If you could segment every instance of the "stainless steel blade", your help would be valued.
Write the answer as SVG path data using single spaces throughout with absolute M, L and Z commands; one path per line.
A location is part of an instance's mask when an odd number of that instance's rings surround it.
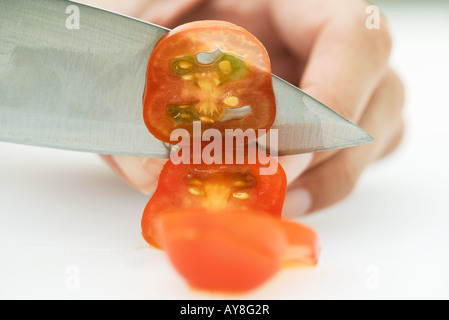
M 145 82 L 146 68 L 151 53 L 157 40 L 169 30 L 151 24 L 77 3 L 60 0 L 0 0 L 0 140 L 18 143 L 98 153 L 154 157 L 168 157 L 168 151 L 164 144 L 150 135 L 143 121 L 142 100 Z M 70 4 L 79 8 L 79 29 L 67 29 L 66 22 L 70 17 Z
M 374 139 L 369 134 L 333 110 L 297 88 L 276 76 L 273 76 L 273 86 L 276 98 L 276 102 L 277 112 L 275 122 L 272 129 L 277 129 L 278 138 L 277 141 L 278 146 L 277 151 L 279 155 L 289 155 L 301 153 L 315 152 L 350 147 L 362 144 L 371 143 Z M 267 147 L 274 148 L 273 144 L 267 143 Z M 270 141 L 269 135 L 266 141 Z
M 142 117 L 142 98 L 145 82 L 146 67 L 150 54 L 159 38 L 169 30 L 149 23 L 81 4 L 63 0 L 0 0 L 0 140 L 18 143 L 97 153 L 150 157 L 167 157 L 169 153 L 167 146 L 156 139 L 146 129 Z M 273 75 L 273 82 L 277 105 L 277 113 L 274 128 L 279 130 L 279 155 L 319 151 L 352 146 L 372 141 L 371 137 L 358 127 L 298 89 Z M 66 25 L 69 5 L 76 5 L 79 10 L 79 29 L 68 29 Z

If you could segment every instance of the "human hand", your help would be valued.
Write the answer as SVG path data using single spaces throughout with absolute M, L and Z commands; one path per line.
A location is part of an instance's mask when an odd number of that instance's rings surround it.
M 280 161 L 286 172 L 289 182 L 284 215 L 295 216 L 325 208 L 344 198 L 351 192 L 364 169 L 371 163 L 387 155 L 399 145 L 403 131 L 403 121 L 401 113 L 403 102 L 403 88 L 401 82 L 388 64 L 392 43 L 385 20 L 381 18 L 379 29 L 368 29 L 365 23 L 367 2 L 360 0 L 212 0 L 208 1 L 194 0 L 177 0 L 157 1 L 135 0 L 126 2 L 126 8 L 117 8 L 124 13 L 172 28 L 188 21 L 211 19 L 230 21 L 245 28 L 256 36 L 265 46 L 271 58 L 273 73 L 300 87 L 304 91 L 321 101 L 364 129 L 376 138 L 374 143 L 358 147 L 304 155 L 281 157 Z M 159 172 L 166 160 L 103 156 L 107 163 L 134 187 L 146 193 L 151 193 L 156 187 Z M 100 0 L 90 0 L 95 4 L 102 5 Z

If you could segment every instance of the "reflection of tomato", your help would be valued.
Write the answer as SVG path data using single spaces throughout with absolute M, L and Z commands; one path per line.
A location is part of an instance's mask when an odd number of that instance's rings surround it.
M 142 234 L 146 241 L 155 247 L 159 247 L 159 242 L 155 237 L 153 228 L 154 218 L 160 212 L 173 209 L 181 210 L 190 209 L 206 210 L 211 213 L 225 210 L 229 212 L 253 210 L 257 210 L 280 218 L 285 197 L 287 183 L 285 173 L 281 166 L 277 164 L 277 171 L 272 175 L 260 175 L 260 169 L 265 167 L 256 160 L 256 164 L 238 164 L 226 165 L 214 164 L 210 165 L 204 164 L 183 164 L 175 165 L 169 160 L 161 172 L 157 188 L 145 209 L 142 220 Z M 270 161 L 276 161 L 272 157 Z
M 173 130 L 179 128 L 185 129 L 192 135 L 192 121 L 201 121 L 203 129 L 216 128 L 224 135 L 224 129 L 269 129 L 274 122 L 275 114 L 275 100 L 272 87 L 270 62 L 265 48 L 257 39 L 245 30 L 228 22 L 216 21 L 201 21 L 187 24 L 174 29 L 160 39 L 152 53 L 148 67 L 146 88 L 144 98 L 144 120 L 149 131 L 160 140 L 170 143 L 170 135 Z
M 273 217 L 255 212 L 223 212 L 211 213 L 206 210 L 191 209 L 185 211 L 181 210 L 162 214 L 156 219 L 156 231 L 173 265 L 191 286 L 201 289 L 232 292 L 246 291 L 257 287 L 278 272 L 282 266 L 282 260 L 288 245 L 286 234 Z

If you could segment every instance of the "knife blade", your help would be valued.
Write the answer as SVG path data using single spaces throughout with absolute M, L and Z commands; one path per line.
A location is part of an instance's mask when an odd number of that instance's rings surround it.
M 168 158 L 170 147 L 151 136 L 144 123 L 142 113 L 142 98 L 144 90 L 147 64 L 155 44 L 169 29 L 136 19 L 73 1 L 59 0 L 0 0 L 0 141 L 86 152 L 145 157 Z M 276 99 L 277 113 L 273 128 L 278 130 L 279 141 L 277 153 L 281 155 L 321 151 L 358 145 L 374 141 L 370 135 L 334 111 L 283 80 L 273 75 L 273 87 Z M 79 16 L 79 28 L 67 28 L 68 6 L 76 6 Z

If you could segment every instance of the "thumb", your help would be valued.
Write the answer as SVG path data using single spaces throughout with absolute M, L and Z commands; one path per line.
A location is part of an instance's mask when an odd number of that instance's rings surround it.
M 144 158 L 134 157 L 119 156 L 101 155 L 100 157 L 104 160 L 109 167 L 131 186 L 145 194 L 152 194 L 156 188 L 158 181 L 159 175 L 163 167 L 167 160 L 165 159 Z

